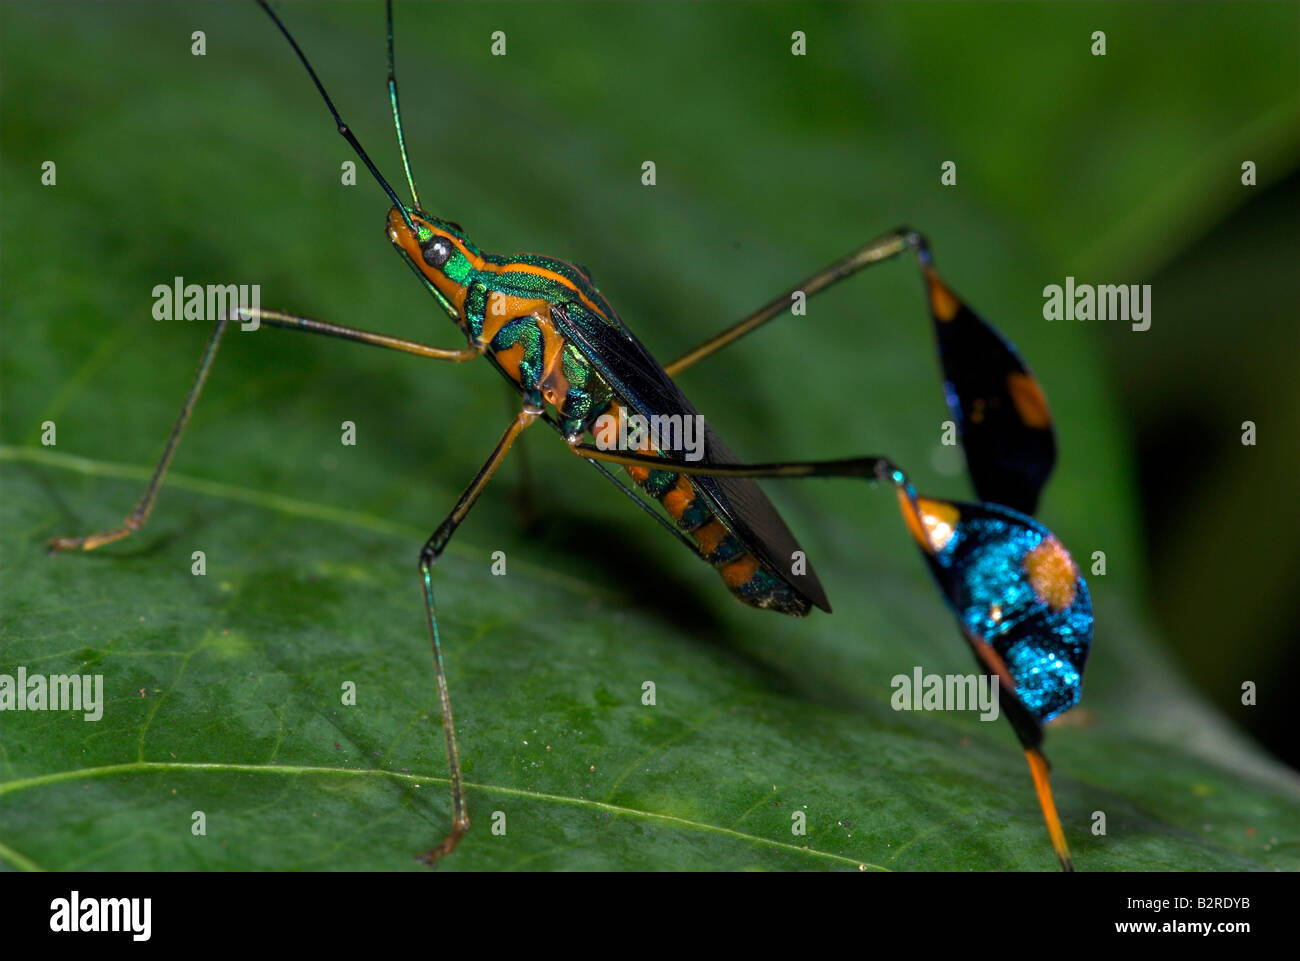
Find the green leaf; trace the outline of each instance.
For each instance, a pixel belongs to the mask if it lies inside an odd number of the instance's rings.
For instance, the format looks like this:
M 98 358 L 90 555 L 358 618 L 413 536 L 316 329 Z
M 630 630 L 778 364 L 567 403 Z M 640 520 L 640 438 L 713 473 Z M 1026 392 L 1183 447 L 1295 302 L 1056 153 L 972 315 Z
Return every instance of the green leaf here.
M 378 188 L 339 180 L 349 154 L 286 45 L 253 5 L 61 5 L 0 6 L 4 76 L 0 314 L 3 318 L 2 672 L 103 674 L 104 718 L 47 712 L 5 714 L 0 750 L 4 864 L 43 869 L 410 869 L 450 824 L 445 759 L 415 555 L 493 446 L 510 412 L 487 365 L 445 365 L 272 330 L 229 335 L 149 525 L 133 538 L 90 554 L 46 557 L 45 539 L 115 525 L 139 496 L 191 377 L 208 325 L 152 320 L 153 286 L 172 282 L 261 284 L 263 305 L 452 346 L 458 335 L 385 245 Z M 1136 284 L 1240 200 L 1238 157 L 1258 157 L 1264 182 L 1297 164 L 1295 9 L 1287 6 L 1087 7 L 625 5 L 581 6 L 398 6 L 397 42 L 408 142 L 425 206 L 461 223 L 489 250 L 540 249 L 584 264 L 656 355 L 673 356 L 848 249 L 904 221 L 926 232 L 950 284 L 1016 341 L 1047 387 L 1063 450 L 1040 516 L 1082 560 L 1104 549 L 1110 573 L 1091 580 L 1099 624 L 1082 706 L 1047 735 L 1057 802 L 1080 870 L 1294 868 L 1296 779 L 1192 693 L 1147 625 L 1131 475 L 1101 360 L 1101 328 L 1041 322 L 1042 287 L 1073 274 Z M 1024 760 L 1008 727 L 963 714 L 896 713 L 888 706 L 894 674 L 969 672 L 969 655 L 884 491 L 847 483 L 767 485 L 823 577 L 836 612 L 797 621 L 751 610 L 541 429 L 521 441 L 540 524 L 522 526 L 508 464 L 458 534 L 435 577 L 473 829 L 441 869 L 1054 869 Z M 683 386 L 740 455 L 760 460 L 887 452 L 936 496 L 970 497 L 966 481 L 936 446 L 944 411 L 918 279 L 902 262 L 874 270 L 683 376 Z M 376 7 L 285 5 L 283 13 L 352 126 L 390 179 L 401 177 L 383 90 L 383 25 Z M 1108 30 L 1108 57 L 1088 55 L 1091 30 Z M 938 186 L 942 161 L 958 162 L 958 187 Z M 808 57 L 789 56 L 792 30 L 808 33 Z M 507 33 L 508 56 L 490 57 L 490 33 Z M 643 161 L 657 162 L 658 186 L 640 185 Z M 341 422 L 357 424 L 357 446 L 339 444 Z M 57 186 L 40 186 L 44 161 L 57 163 Z M 41 445 L 42 422 L 57 424 L 57 446 Z M 505 551 L 507 576 L 491 575 L 492 552 Z M 192 31 L 205 31 L 206 56 L 191 55 Z M 792 835 L 792 813 L 805 812 L 808 835 Z

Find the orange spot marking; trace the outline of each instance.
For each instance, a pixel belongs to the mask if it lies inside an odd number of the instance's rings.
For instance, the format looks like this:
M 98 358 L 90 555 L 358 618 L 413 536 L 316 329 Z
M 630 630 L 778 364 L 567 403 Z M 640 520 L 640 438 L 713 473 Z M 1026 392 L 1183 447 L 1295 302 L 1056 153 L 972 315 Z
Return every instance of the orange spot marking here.
M 608 448 L 617 443 L 616 427 L 618 415 L 622 408 L 618 403 L 612 402 L 608 407 L 592 424 L 589 431 L 596 445 Z M 630 474 L 632 467 L 626 467 Z
M 937 319 L 943 322 L 950 322 L 955 318 L 961 307 L 961 303 L 945 284 L 940 279 L 936 271 L 931 267 L 927 267 L 925 272 L 930 294 L 931 309 Z
M 742 587 L 749 582 L 759 569 L 758 561 L 751 555 L 746 553 L 718 569 L 725 583 L 730 588 L 734 589 Z
M 1077 570 L 1070 555 L 1055 537 L 1048 537 L 1026 555 L 1023 563 L 1029 583 L 1037 598 L 1056 612 L 1065 610 L 1075 601 Z
M 973 405 L 972 411 L 970 415 L 970 419 L 972 423 L 978 424 L 983 422 L 985 414 L 985 400 L 982 398 L 976 398 Z
M 637 449 L 639 453 L 654 453 L 654 450 L 650 442 L 648 431 Z
M 639 484 L 644 485 L 651 473 L 651 469 L 637 465 L 624 465 L 626 472 Z M 605 415 L 617 420 L 625 408 L 617 402 L 611 402 Z M 652 452 L 647 439 L 641 444 L 639 451 L 643 453 Z M 672 491 L 666 496 L 671 497 L 677 495 L 677 491 Z M 681 487 L 682 481 L 679 477 L 678 487 Z M 681 507 L 683 512 L 689 503 Z M 680 517 L 682 513 L 679 512 L 674 517 Z
M 693 532 L 692 536 L 703 553 L 708 556 L 714 553 L 729 533 L 724 525 L 716 517 Z
M 1045 396 L 1035 378 L 1025 373 L 1013 372 L 1007 376 L 1006 387 L 1022 423 L 1031 428 L 1044 429 L 1050 428 L 1051 420 Z
M 676 486 L 669 490 L 662 499 L 663 506 L 674 518 L 679 520 L 695 501 L 695 490 L 685 476 L 679 476 Z
M 515 383 L 519 383 L 521 378 L 520 366 L 524 357 L 524 346 L 521 342 L 505 350 L 494 352 L 493 356 L 500 365 L 502 369 Z
M 942 551 L 953 538 L 961 512 L 949 502 L 918 498 L 917 505 L 929 544 L 935 552 Z

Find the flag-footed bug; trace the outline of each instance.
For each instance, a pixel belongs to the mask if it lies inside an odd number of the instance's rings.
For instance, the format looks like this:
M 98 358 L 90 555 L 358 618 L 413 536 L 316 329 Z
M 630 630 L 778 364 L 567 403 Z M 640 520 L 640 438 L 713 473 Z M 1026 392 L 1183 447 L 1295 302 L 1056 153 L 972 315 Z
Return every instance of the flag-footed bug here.
M 584 268 L 546 256 L 487 254 L 458 225 L 423 210 L 407 156 L 394 68 L 391 0 L 387 4 L 388 95 L 411 201 L 400 199 L 348 128 L 301 48 L 266 0 L 257 0 L 302 63 L 343 136 L 393 203 L 387 218 L 388 239 L 464 337 L 464 346 L 444 348 L 273 310 L 244 306 L 217 319 L 182 409 L 142 498 L 120 526 L 99 533 L 53 539 L 52 550 L 91 550 L 126 537 L 145 524 L 229 323 L 244 320 L 455 362 L 484 357 L 519 394 L 519 407 L 487 459 L 417 555 L 446 744 L 452 804 L 450 831 L 424 858 L 431 863 L 450 853 L 469 826 L 433 582 L 433 571 L 450 540 L 521 433 L 539 419 L 555 430 L 572 454 L 590 463 L 721 575 L 728 590 L 744 604 L 799 617 L 830 606 L 818 577 L 756 479 L 838 476 L 893 486 L 906 527 L 920 548 L 983 673 L 999 678 L 1003 703 L 1026 755 L 1054 849 L 1064 870 L 1072 865 L 1048 782 L 1048 765 L 1040 749 L 1043 723 L 1076 704 L 1093 630 L 1089 592 L 1070 555 L 1053 535 L 1030 517 L 1056 460 L 1052 424 L 1043 392 L 1012 346 L 953 293 L 939 276 L 923 235 L 904 227 L 874 239 L 666 365 L 658 363 L 627 328 Z M 979 504 L 919 497 L 905 474 L 884 456 L 798 462 L 740 463 L 702 419 L 674 381 L 677 375 L 786 312 L 795 293 L 811 297 L 867 267 L 909 253 L 917 259 L 936 333 L 945 396 L 955 421 Z M 700 424 L 698 457 L 688 457 L 670 437 L 621 429 L 634 418 Z M 633 483 L 629 486 L 610 467 L 622 467 Z

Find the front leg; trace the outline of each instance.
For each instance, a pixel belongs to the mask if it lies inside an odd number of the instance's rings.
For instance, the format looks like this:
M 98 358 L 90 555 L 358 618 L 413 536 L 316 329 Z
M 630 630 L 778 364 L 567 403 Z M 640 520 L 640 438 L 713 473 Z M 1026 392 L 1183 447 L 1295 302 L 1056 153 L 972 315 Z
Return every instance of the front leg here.
M 51 539 L 48 545 L 51 553 L 78 549 L 88 551 L 130 536 L 146 522 L 155 504 L 167 471 L 204 386 L 230 319 L 222 316 L 217 322 L 202 355 L 195 377 L 154 472 L 137 504 L 119 526 L 83 536 L 62 536 Z M 256 320 L 258 324 L 337 338 L 412 354 L 426 358 L 461 362 L 477 358 L 483 350 L 474 344 L 461 348 L 440 348 L 379 333 L 280 312 L 255 308 L 242 308 L 240 316 L 242 320 Z

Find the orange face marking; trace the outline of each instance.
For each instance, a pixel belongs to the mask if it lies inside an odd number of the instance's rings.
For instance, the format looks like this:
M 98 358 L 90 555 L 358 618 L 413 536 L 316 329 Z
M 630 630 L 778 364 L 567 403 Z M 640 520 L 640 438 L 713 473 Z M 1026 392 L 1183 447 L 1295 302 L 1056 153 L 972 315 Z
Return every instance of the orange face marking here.
M 1037 598 L 1056 612 L 1065 610 L 1075 601 L 1077 570 L 1069 554 L 1056 538 L 1049 536 L 1025 556 L 1023 564 L 1028 581 Z
M 1014 372 L 1008 375 L 1006 383 L 1008 392 L 1022 423 L 1031 428 L 1048 429 L 1051 425 L 1051 420 L 1045 397 L 1037 381 L 1029 374 Z
M 635 465 L 624 465 L 626 470 L 636 483 L 643 485 L 649 477 L 651 471 L 647 468 Z
M 751 554 L 745 554 L 718 569 L 725 583 L 730 588 L 740 588 L 751 580 L 758 570 L 758 561 Z
M 490 263 L 470 250 L 458 237 L 436 228 L 426 220 L 412 215 L 413 222 L 427 227 L 453 244 L 468 261 L 475 271 L 489 273 L 528 273 L 547 278 L 568 289 L 587 307 L 598 314 L 608 317 L 613 311 L 607 303 L 597 304 L 564 275 L 537 265 L 517 262 L 502 264 Z M 387 220 L 389 238 L 403 250 L 426 278 L 445 295 L 462 315 L 467 288 L 445 276 L 442 272 L 425 264 L 419 243 L 405 222 L 399 209 L 395 206 L 390 209 Z M 530 308 L 508 315 L 519 316 L 533 312 Z
M 692 536 L 703 553 L 707 556 L 712 555 L 729 533 L 720 520 L 715 517 L 711 520 L 693 532 Z
M 939 278 L 937 272 L 931 267 L 926 267 L 925 272 L 926 279 L 929 287 L 931 308 L 936 318 L 942 322 L 950 322 L 955 318 L 961 307 L 961 303 Z
M 426 264 L 419 244 L 415 236 L 407 226 L 399 209 L 395 206 L 389 210 L 387 221 L 387 231 L 391 241 L 405 253 L 422 273 L 453 305 L 463 319 L 464 313 L 464 304 L 468 288 Z M 462 243 L 454 237 L 436 229 L 425 220 L 412 216 L 413 222 L 427 226 L 454 244 L 472 262 L 481 258 L 474 257 Z

